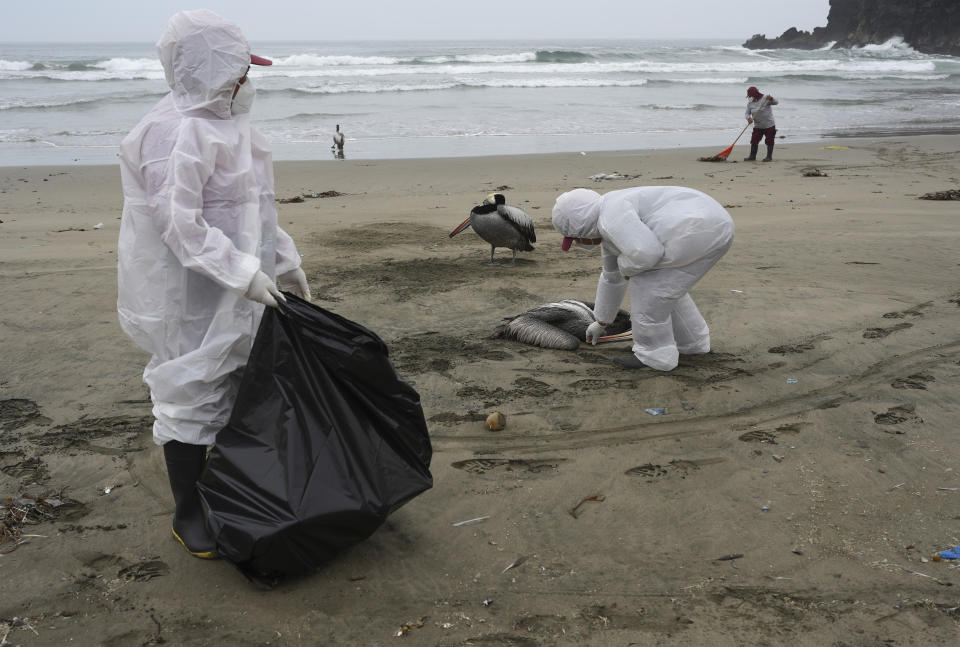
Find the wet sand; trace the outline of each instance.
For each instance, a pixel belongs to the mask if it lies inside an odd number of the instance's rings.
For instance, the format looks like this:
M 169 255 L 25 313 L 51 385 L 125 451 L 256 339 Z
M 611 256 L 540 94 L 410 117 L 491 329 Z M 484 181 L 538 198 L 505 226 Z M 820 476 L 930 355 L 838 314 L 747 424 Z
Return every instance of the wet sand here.
M 297 241 L 317 304 L 357 321 L 384 337 L 397 369 L 419 390 L 433 441 L 435 487 L 395 513 L 375 535 L 316 573 L 265 592 L 253 588 L 228 563 L 190 559 L 169 534 L 172 503 L 160 450 L 150 440 L 150 400 L 139 376 L 147 359 L 122 333 L 116 321 L 116 245 L 122 199 L 117 167 L 0 167 L 0 498 L 60 491 L 79 503 L 59 509 L 57 519 L 26 527 L 27 543 L 0 558 L 0 638 L 13 645 L 503 645 L 916 645 L 955 644 L 960 634 L 960 569 L 930 556 L 960 542 L 960 390 L 960 202 L 919 200 L 919 195 L 960 186 L 960 135 L 779 143 L 774 164 L 697 162 L 718 150 L 690 149 L 435 160 L 289 162 L 276 164 L 277 198 L 312 197 L 278 205 L 281 224 Z M 500 320 L 552 299 L 593 299 L 600 257 L 580 250 L 563 253 L 549 217 L 556 194 L 580 185 L 603 191 L 635 185 L 680 184 L 708 192 L 728 208 L 738 227 L 733 248 L 691 293 L 712 328 L 713 353 L 684 359 L 673 373 L 618 370 L 609 360 L 629 350 L 627 343 L 556 352 L 488 338 Z M 475 204 L 495 188 L 534 218 L 539 242 L 512 267 L 505 249 L 490 266 L 489 247 L 472 232 L 446 237 Z M 506 414 L 506 429 L 490 433 L 482 422 L 494 410 Z M 591 176 L 615 173 L 632 179 L 590 180 Z

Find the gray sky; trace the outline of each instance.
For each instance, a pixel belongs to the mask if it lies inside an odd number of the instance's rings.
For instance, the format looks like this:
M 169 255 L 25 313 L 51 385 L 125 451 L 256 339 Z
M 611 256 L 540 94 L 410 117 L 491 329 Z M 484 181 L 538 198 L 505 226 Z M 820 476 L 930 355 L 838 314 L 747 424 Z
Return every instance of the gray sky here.
M 249 40 L 443 40 L 599 38 L 715 38 L 744 40 L 758 32 L 773 38 L 791 26 L 806 30 L 825 25 L 830 0 L 481 0 L 477 3 L 459 0 L 354 0 L 340 3 L 326 0 L 211 0 L 194 5 L 158 0 L 91 0 L 83 3 L 76 0 L 19 0 L 4 3 L 0 25 L 0 42 L 25 41 L 132 41 L 155 42 L 171 14 L 182 9 L 207 7 L 240 25 Z

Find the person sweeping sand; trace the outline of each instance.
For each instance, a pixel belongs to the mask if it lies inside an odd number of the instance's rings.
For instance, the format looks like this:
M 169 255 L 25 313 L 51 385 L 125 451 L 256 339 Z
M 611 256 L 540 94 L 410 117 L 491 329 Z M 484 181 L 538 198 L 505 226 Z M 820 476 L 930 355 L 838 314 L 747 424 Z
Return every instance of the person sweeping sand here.
M 765 139 L 767 154 L 762 162 L 771 162 L 777 129 L 775 123 L 772 110 L 772 105 L 778 105 L 778 101 L 772 95 L 763 95 L 756 86 L 750 86 L 747 91 L 748 102 L 746 108 L 745 115 L 748 125 L 752 123 L 754 127 L 750 140 L 751 146 L 750 155 L 743 161 L 756 161 L 760 140 Z

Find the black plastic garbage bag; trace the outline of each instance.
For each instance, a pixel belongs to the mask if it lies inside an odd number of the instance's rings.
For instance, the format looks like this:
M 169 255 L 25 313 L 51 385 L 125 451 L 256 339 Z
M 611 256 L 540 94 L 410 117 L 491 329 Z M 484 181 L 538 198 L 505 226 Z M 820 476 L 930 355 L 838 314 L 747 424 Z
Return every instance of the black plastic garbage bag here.
M 221 554 L 248 575 L 272 577 L 284 574 L 307 573 L 333 557 L 340 550 L 366 539 L 399 507 L 433 485 L 429 467 L 432 451 L 418 393 L 395 372 L 382 339 L 355 323 L 287 293 L 287 302 L 278 309 L 266 308 L 228 425 L 219 432 L 198 486 L 207 513 L 208 525 Z

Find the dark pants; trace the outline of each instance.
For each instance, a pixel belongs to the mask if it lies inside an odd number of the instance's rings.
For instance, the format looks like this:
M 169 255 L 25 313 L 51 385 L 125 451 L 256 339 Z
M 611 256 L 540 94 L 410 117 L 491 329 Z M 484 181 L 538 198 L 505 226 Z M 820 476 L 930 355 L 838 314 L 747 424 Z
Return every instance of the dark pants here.
M 758 144 L 762 138 L 765 138 L 765 144 L 769 146 L 774 145 L 775 135 L 777 131 L 775 126 L 771 126 L 771 127 L 763 129 L 755 127 L 752 132 L 750 143 L 752 144 Z

